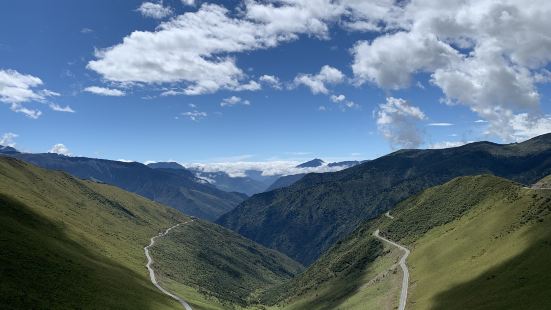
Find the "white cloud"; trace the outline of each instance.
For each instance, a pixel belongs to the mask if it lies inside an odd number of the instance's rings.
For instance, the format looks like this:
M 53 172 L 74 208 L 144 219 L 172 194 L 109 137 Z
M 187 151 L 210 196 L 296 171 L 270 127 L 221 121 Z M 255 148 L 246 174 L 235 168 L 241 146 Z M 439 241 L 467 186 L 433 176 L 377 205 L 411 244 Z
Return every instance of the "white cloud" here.
M 388 97 L 385 104 L 380 104 L 377 113 L 377 123 L 378 129 L 385 139 L 388 140 L 392 148 L 415 148 L 423 143 L 423 138 L 418 126 L 418 122 L 426 118 L 425 114 L 417 107 L 411 105 L 403 99 L 400 98 Z
M 60 154 L 60 155 L 69 156 L 71 155 L 71 153 L 67 147 L 63 144 L 56 144 L 47 152 L 51 153 Z
M 472 141 L 467 142 L 461 141 L 444 141 L 432 144 L 431 144 L 427 147 L 430 149 L 440 149 L 458 147 L 464 145 L 468 143 L 471 143 Z
M 52 110 L 59 112 L 75 113 L 75 111 L 69 106 L 67 106 L 63 107 L 59 105 L 54 103 L 50 103 L 49 106 Z
M 144 17 L 148 17 L 158 19 L 162 19 L 173 14 L 172 8 L 163 6 L 162 2 L 157 3 L 149 2 L 144 2 L 138 7 L 137 11 L 141 13 Z
M 263 75 L 258 79 L 262 82 L 276 89 L 281 89 L 282 87 L 280 80 L 276 76 L 270 75 Z
M 231 96 L 231 97 L 223 99 L 223 100 L 220 104 L 221 107 L 232 106 L 240 104 L 241 105 L 250 105 L 250 104 L 249 100 L 243 100 L 242 98 L 235 96 Z
M 427 124 L 428 126 L 443 127 L 451 126 L 455 125 L 451 123 L 441 122 L 439 123 L 431 123 Z
M 194 6 L 195 4 L 195 0 L 182 0 L 182 3 L 185 5 L 190 6 Z
M 317 33 L 321 30 L 314 24 L 304 27 L 286 26 L 275 23 L 266 14 L 280 9 L 264 4 L 259 4 L 253 1 L 246 1 L 244 18 L 233 17 L 225 7 L 213 4 L 204 4 L 195 12 L 188 12 L 160 24 L 154 32 L 142 31 L 135 31 L 125 38 L 122 43 L 96 52 L 96 60 L 90 61 L 87 67 L 103 76 L 107 80 L 119 82 L 158 83 L 181 83 L 185 84 L 184 93 L 192 95 L 215 92 L 220 89 L 239 90 L 258 89 L 258 83 L 243 83 L 247 75 L 236 65 L 235 60 L 230 54 L 277 46 L 281 42 L 296 39 L 296 35 L 302 33 Z M 295 10 L 300 8 L 294 5 L 287 5 Z M 300 16 L 312 21 L 313 20 L 305 16 Z M 266 8 L 267 12 L 260 9 Z
M 409 87 L 415 73 L 425 72 L 431 75 L 431 82 L 443 90 L 448 104 L 464 104 L 489 123 L 488 134 L 500 137 L 503 141 L 513 141 L 526 134 L 539 132 L 548 119 L 537 115 L 541 97 L 536 84 L 550 82 L 546 68 L 551 61 L 551 20 L 547 17 L 551 12 L 551 2 L 539 0 L 529 2 L 518 0 L 474 0 L 446 2 L 435 0 L 414 0 L 404 3 L 387 3 L 382 6 L 381 15 L 368 18 L 383 34 L 371 41 L 359 42 L 354 48 L 353 72 L 358 83 L 370 82 L 385 89 L 397 89 Z M 515 126 L 526 112 L 534 127 Z
M 94 30 L 89 28 L 82 28 L 80 32 L 83 34 L 88 34 L 94 32 Z
M 308 87 L 313 94 L 323 93 L 321 94 L 328 94 L 329 90 L 327 89 L 326 84 L 337 84 L 343 82 L 344 76 L 342 72 L 335 68 L 327 65 L 326 65 L 321 68 L 319 73 L 315 75 L 307 74 L 299 74 L 294 80 L 295 86 L 303 85 Z
M 0 101 L 11 105 L 11 111 L 22 113 L 30 118 L 37 119 L 42 113 L 40 110 L 27 108 L 22 104 L 32 102 L 48 103 L 47 97 L 58 96 L 60 94 L 44 89 L 38 89 L 36 88 L 44 84 L 41 79 L 35 76 L 22 74 L 14 70 L 0 70 Z
M 182 113 L 182 115 L 187 117 L 193 121 L 198 121 L 202 119 L 207 117 L 209 115 L 205 112 L 201 112 L 196 110 L 195 111 L 191 111 Z
M 98 95 L 105 96 L 115 96 L 117 97 L 126 95 L 124 91 L 118 89 L 114 89 L 102 87 L 94 86 L 89 86 L 84 89 L 84 91 Z
M 0 146 L 2 146 L 15 147 L 16 144 L 15 139 L 16 137 L 17 139 L 18 135 L 14 133 L 9 132 L 4 134 L 0 137 Z
M 339 95 L 331 95 L 330 100 L 333 102 L 338 104 L 342 107 L 352 108 L 357 106 L 354 102 L 346 99 L 346 96 L 345 96 L 341 94 Z
M 274 47 L 283 42 L 295 40 L 303 33 L 326 39 L 328 35 L 328 23 L 336 21 L 346 10 L 345 6 L 330 0 L 301 0 L 297 1 L 277 0 L 266 2 L 247 0 L 234 13 L 217 4 L 204 4 L 195 12 L 188 12 L 160 24 L 155 31 L 134 31 L 119 44 L 95 52 L 96 60 L 90 61 L 87 67 L 96 72 L 109 81 L 143 83 L 183 83 L 185 94 L 192 95 L 216 92 L 221 89 L 236 90 L 256 90 L 260 86 L 252 81 L 246 82 L 247 75 L 237 65 L 233 54 L 254 50 Z
M 227 173 L 233 177 L 241 177 L 246 176 L 246 170 L 253 170 L 262 171 L 262 175 L 266 176 L 281 175 L 287 175 L 304 173 L 319 172 L 317 173 L 338 171 L 347 167 L 328 167 L 326 164 L 319 167 L 309 168 L 295 168 L 302 162 L 298 161 L 272 161 L 256 162 L 239 161 L 235 162 L 200 163 L 186 163 L 182 165 L 188 168 L 200 169 L 206 172 L 213 172 L 222 171 Z

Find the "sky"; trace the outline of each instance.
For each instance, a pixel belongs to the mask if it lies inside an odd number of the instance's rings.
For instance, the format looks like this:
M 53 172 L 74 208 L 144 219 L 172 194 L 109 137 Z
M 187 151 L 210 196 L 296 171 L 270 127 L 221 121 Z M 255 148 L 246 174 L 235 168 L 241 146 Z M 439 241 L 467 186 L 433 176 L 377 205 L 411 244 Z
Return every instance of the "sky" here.
M 170 160 L 186 163 L 269 166 L 291 164 L 317 157 L 330 161 L 375 158 L 401 148 L 437 148 L 457 146 L 471 141 L 486 140 L 502 143 L 518 142 L 551 131 L 550 85 L 551 39 L 551 2 L 540 0 L 468 0 L 456 1 L 422 0 L 401 1 L 381 0 L 283 0 L 203 1 L 181 0 L 149 1 L 70 0 L 34 1 L 21 0 L 0 2 L 0 144 L 14 146 L 24 152 L 55 152 L 60 154 L 145 162 Z

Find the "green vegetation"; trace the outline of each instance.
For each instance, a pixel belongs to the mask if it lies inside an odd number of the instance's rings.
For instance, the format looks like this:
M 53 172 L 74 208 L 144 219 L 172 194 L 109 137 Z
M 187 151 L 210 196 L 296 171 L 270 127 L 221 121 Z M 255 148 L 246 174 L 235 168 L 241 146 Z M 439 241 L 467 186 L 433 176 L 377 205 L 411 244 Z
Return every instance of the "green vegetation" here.
M 224 192 L 209 184 L 205 184 L 186 169 L 153 169 L 143 164 L 135 162 L 124 162 L 82 157 L 72 157 L 49 153 L 44 154 L 18 153 L 11 152 L 5 156 L 13 157 L 43 168 L 63 171 L 75 177 L 87 180 L 92 180 L 102 183 L 110 184 L 179 210 L 186 214 L 214 221 L 221 215 L 231 210 L 246 198 L 244 194 Z
M 110 186 L 77 180 L 63 173 L 44 170 L 11 158 L 0 158 L 0 246 L 3 250 L 0 259 L 0 303 L 4 308 L 25 309 L 177 309 L 178 304 L 160 293 L 149 281 L 144 258 L 143 247 L 148 244 L 150 236 L 187 218 L 176 211 L 151 202 L 145 199 Z
M 0 259 L 0 304 L 6 309 L 181 309 L 181 305 L 157 290 L 150 282 L 143 247 L 149 244 L 151 237 L 178 223 L 186 222 L 190 219 L 177 211 L 111 186 L 76 179 L 64 173 L 45 170 L 11 158 L 0 158 L 0 245 L 2 252 Z M 255 298 L 259 291 L 289 279 L 302 270 L 302 266 L 282 254 L 259 245 L 229 230 L 200 220 L 177 227 L 164 237 L 158 239 L 151 252 L 156 272 L 163 286 L 189 300 L 196 309 L 231 309 L 244 307 L 256 303 Z
M 257 303 L 255 296 L 257 292 L 290 279 L 302 270 L 302 266 L 289 258 L 275 251 L 263 247 L 231 231 L 219 226 L 202 221 L 195 221 L 172 230 L 166 237 L 159 239 L 152 251 L 155 262 L 154 267 L 158 272 L 161 282 L 172 283 L 176 291 L 187 291 L 186 298 L 197 308 L 215 309 L 230 308 L 236 306 L 244 307 Z M 177 285 L 182 282 L 185 286 Z M 204 307 L 210 304 L 209 308 Z
M 219 223 L 245 236 L 266 246 L 277 250 L 306 265 L 311 264 L 335 243 L 348 235 L 364 221 L 378 216 L 395 206 L 399 202 L 428 188 L 445 183 L 459 176 L 477 175 L 489 173 L 526 184 L 531 184 L 551 173 L 551 133 L 517 144 L 501 145 L 485 142 L 475 143 L 456 148 L 436 150 L 402 150 L 363 164 L 336 173 L 308 174 L 292 186 L 253 196 L 219 219 Z
M 551 226 L 547 225 L 551 218 L 551 191 L 527 189 L 516 183 L 492 176 L 479 176 L 458 178 L 446 184 L 428 190 L 401 203 L 392 214 L 395 218 L 381 224 L 383 233 L 390 238 L 409 245 L 412 250 L 408 263 L 410 270 L 412 284 L 408 301 L 410 309 L 541 309 L 551 304 L 551 267 L 548 263 L 551 258 Z

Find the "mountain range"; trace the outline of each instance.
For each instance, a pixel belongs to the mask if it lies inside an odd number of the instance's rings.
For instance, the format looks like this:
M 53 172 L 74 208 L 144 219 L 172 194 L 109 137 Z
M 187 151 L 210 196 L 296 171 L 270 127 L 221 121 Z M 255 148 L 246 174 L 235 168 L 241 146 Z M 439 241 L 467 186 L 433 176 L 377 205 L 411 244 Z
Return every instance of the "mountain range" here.
M 96 174 L 85 180 L 63 172 L 44 169 L 7 155 L 0 157 L 0 244 L 4 253 L 0 258 L 0 304 L 7 309 L 66 309 L 79 308 L 126 309 L 181 309 L 181 305 L 158 290 L 148 278 L 144 248 L 149 243 L 151 266 L 159 285 L 186 300 L 194 310 L 253 309 L 287 310 L 372 309 L 397 309 L 405 275 L 397 263 L 404 254 L 404 247 L 412 251 L 406 262 L 410 275 L 406 309 L 546 309 L 551 303 L 551 271 L 548 262 L 551 258 L 551 181 L 551 135 L 545 135 L 520 143 L 503 145 L 481 142 L 444 150 L 402 150 L 339 172 L 306 175 L 290 186 L 252 196 L 220 219 L 221 224 L 237 214 L 244 223 L 259 220 L 253 238 L 207 221 L 188 216 L 176 210 L 106 183 Z M 193 173 L 172 163 L 160 163 L 152 166 L 137 166 L 162 176 L 186 179 L 213 189 Z M 108 163 L 74 158 L 119 177 L 123 175 Z M 252 239 L 264 235 L 271 238 L 263 245 Z M 303 250 L 292 246 L 294 242 L 302 242 Z M 254 205 L 260 212 L 251 212 L 246 208 Z
M 526 184 L 530 184 L 551 173 L 551 133 L 520 143 L 502 145 L 488 142 L 477 142 L 454 148 L 446 149 L 414 150 L 401 150 L 368 162 L 341 171 L 330 173 L 312 173 L 305 176 L 291 186 L 253 196 L 217 220 L 218 223 L 266 246 L 282 252 L 308 266 L 336 242 L 352 232 L 364 220 L 376 217 L 393 207 L 396 203 L 432 186 L 444 183 L 458 176 L 473 175 L 488 173 L 503 177 Z
M 202 309 L 205 304 L 212 304 L 206 309 L 224 309 L 226 304 L 245 305 L 256 291 L 287 281 L 303 269 L 301 265 L 276 251 L 268 249 L 224 228 L 206 221 L 191 218 L 172 208 L 167 207 L 113 186 L 75 178 L 63 172 L 46 170 L 10 157 L 0 157 L 0 223 L 2 255 L 0 255 L 0 273 L 2 277 L 0 288 L 0 304 L 3 309 L 182 309 L 180 304 L 162 293 L 150 282 L 143 247 L 150 243 L 150 238 L 179 223 L 166 240 L 162 240 L 150 249 L 154 262 L 153 267 L 161 284 L 175 291 L 185 290 L 186 299 L 194 309 Z
M 186 170 L 162 169 L 153 169 L 143 164 L 135 162 L 126 162 L 80 157 L 72 157 L 49 153 L 34 154 L 30 153 L 20 153 L 11 148 L 7 152 L 0 148 L 0 155 L 13 157 L 44 168 L 63 171 L 79 178 L 114 185 L 126 190 L 172 207 L 181 211 L 186 214 L 210 220 L 214 220 L 234 207 L 246 198 L 244 194 L 225 192 L 196 177 L 190 172 Z

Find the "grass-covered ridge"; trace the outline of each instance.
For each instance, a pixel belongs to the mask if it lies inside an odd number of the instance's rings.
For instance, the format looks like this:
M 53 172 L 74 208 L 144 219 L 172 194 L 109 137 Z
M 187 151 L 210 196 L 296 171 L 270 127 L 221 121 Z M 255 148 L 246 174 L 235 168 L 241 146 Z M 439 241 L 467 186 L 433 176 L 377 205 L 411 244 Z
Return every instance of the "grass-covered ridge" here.
M 386 237 L 404 244 L 412 250 L 408 263 L 410 271 L 410 295 L 408 299 L 408 309 L 543 309 L 551 303 L 548 293 L 551 289 L 551 229 L 551 190 L 532 190 L 512 181 L 489 175 L 460 177 L 442 185 L 433 187 L 398 204 L 391 212 L 393 219 L 384 216 L 365 222 L 348 237 L 338 242 L 302 274 L 285 284 L 264 292 L 265 302 L 277 309 L 393 309 L 397 304 L 402 273 L 395 265 L 402 253 L 381 243 L 371 235 L 378 227 Z M 353 262 L 366 262 L 359 269 L 358 264 L 350 263 L 349 257 L 354 257 Z
M 408 245 L 412 251 L 408 263 L 411 275 L 411 289 L 408 304 L 409 309 L 542 309 L 551 305 L 551 267 L 548 263 L 551 259 L 551 191 L 528 189 L 519 184 L 492 176 L 461 177 L 441 186 L 432 188 L 401 203 L 393 212 L 394 220 L 385 220 L 381 225 L 386 236 Z
M 513 180 L 526 185 L 530 185 L 545 176 L 551 173 L 551 133 L 520 143 L 502 145 L 486 142 L 478 142 L 455 148 L 432 150 L 402 150 L 336 173 L 308 174 L 291 186 L 270 192 L 254 195 L 220 218 L 219 223 L 253 240 L 284 253 L 307 266 L 313 262 L 336 242 L 347 236 L 364 221 L 381 215 L 401 201 L 419 193 L 428 188 L 445 183 L 457 177 L 485 174 L 491 174 Z
M 159 240 L 152 250 L 153 256 L 157 257 L 155 267 L 162 282 L 171 285 L 171 283 L 185 283 L 185 288 L 178 285 L 173 285 L 175 290 L 190 291 L 197 291 L 187 300 L 198 309 L 202 309 L 202 305 L 209 304 L 209 308 L 218 309 L 237 307 L 247 307 L 258 303 L 257 293 L 269 287 L 283 282 L 290 279 L 302 270 L 302 266 L 284 255 L 255 243 L 223 227 L 206 222 L 198 220 L 191 223 L 178 227 L 165 237 Z
M 151 237 L 178 223 L 188 222 L 189 218 L 177 211 L 112 186 L 76 179 L 64 173 L 42 169 L 12 158 L 0 157 L 0 244 L 2 251 L 0 258 L 0 305 L 8 309 L 180 309 L 181 305 L 161 293 L 150 283 L 143 249 L 150 241 Z M 162 285 L 187 300 L 197 309 L 223 309 L 247 306 L 254 303 L 256 294 L 261 290 L 289 279 L 303 269 L 301 265 L 277 252 L 267 249 L 224 228 L 202 220 L 195 220 L 172 230 L 168 235 L 158 239 L 151 252 L 154 262 L 153 266 Z
M 76 309 L 176 309 L 179 305 L 160 293 L 151 285 L 144 265 L 145 261 L 143 248 L 157 232 L 187 218 L 177 211 L 154 203 L 135 195 L 110 186 L 75 179 L 64 173 L 44 170 L 11 158 L 0 158 L 0 203 L 1 239 L 0 272 L 2 280 L 0 287 L 0 303 L 9 309 Z

